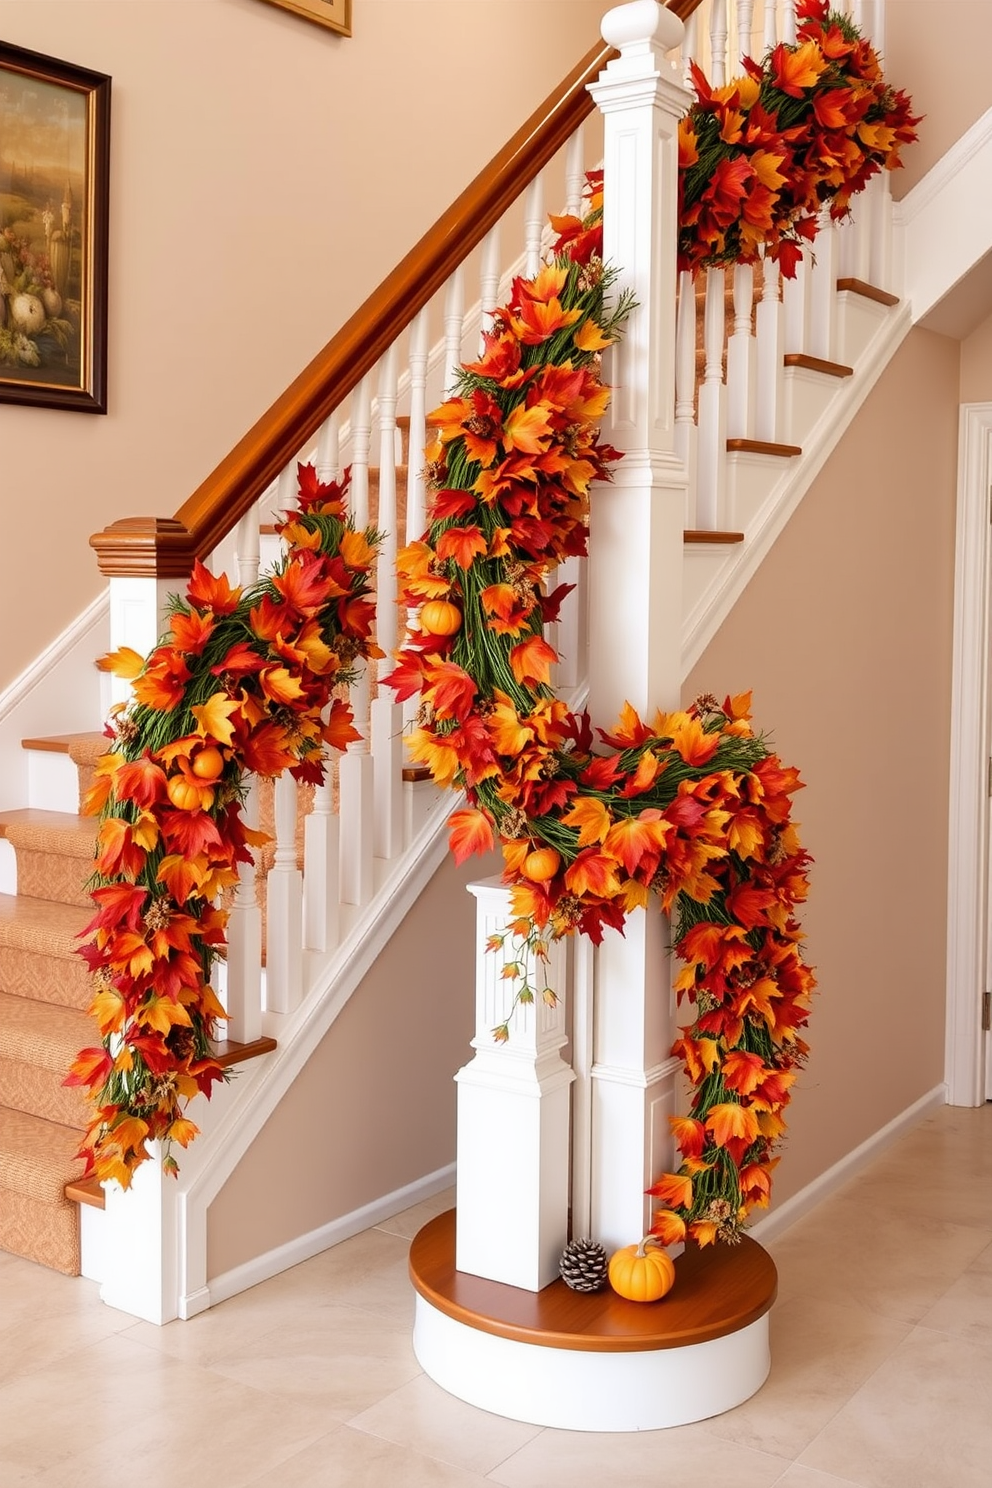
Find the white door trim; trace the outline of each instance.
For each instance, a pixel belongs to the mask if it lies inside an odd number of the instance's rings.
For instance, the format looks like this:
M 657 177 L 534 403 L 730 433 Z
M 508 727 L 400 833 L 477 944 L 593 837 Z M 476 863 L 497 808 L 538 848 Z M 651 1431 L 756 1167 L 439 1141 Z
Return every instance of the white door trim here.
M 989 738 L 990 542 L 990 488 L 992 484 L 992 402 L 961 406 L 959 436 L 950 763 L 945 1075 L 950 1105 L 977 1106 L 985 1101 L 985 1042 L 981 1030 L 981 995 L 986 985 L 988 906 Z

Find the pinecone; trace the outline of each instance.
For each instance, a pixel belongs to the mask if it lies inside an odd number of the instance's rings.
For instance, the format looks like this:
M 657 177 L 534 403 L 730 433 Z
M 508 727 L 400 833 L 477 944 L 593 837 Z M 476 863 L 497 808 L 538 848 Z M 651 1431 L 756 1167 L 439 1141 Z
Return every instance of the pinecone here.
M 561 1277 L 570 1288 L 579 1292 L 593 1292 L 602 1288 L 607 1281 L 608 1259 L 606 1251 L 599 1243 L 589 1239 L 575 1239 L 567 1244 L 559 1260 L 559 1272 Z

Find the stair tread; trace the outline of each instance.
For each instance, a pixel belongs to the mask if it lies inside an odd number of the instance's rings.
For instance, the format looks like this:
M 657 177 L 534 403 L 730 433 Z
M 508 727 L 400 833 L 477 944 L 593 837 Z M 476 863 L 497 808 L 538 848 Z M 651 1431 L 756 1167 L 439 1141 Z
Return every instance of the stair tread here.
M 0 812 L 0 837 L 5 838 L 14 846 L 30 851 L 55 852 L 62 856 L 76 857 L 85 861 L 92 860 L 97 829 L 96 819 L 75 814 L 29 807 Z
M 0 894 L 0 944 L 22 950 L 45 953 L 60 957 L 76 959 L 80 934 L 93 915 L 93 909 L 51 901 Z
M 741 531 L 733 531 L 702 529 L 686 529 L 683 533 L 683 542 L 688 545 L 700 545 L 739 544 L 745 540 L 745 534 Z
M 66 1202 L 64 1192 L 66 1183 L 83 1175 L 84 1163 L 77 1155 L 80 1142 L 80 1131 L 16 1110 L 0 1107 L 0 1187 L 44 1203 L 61 1205 Z
M 753 453 L 785 458 L 796 457 L 802 455 L 802 447 L 797 445 L 740 438 L 735 438 L 726 440 L 726 447 L 729 453 Z
M 784 365 L 788 368 L 799 368 L 813 371 L 839 378 L 845 378 L 853 375 L 854 371 L 853 367 L 830 360 L 801 353 L 789 353 L 784 356 Z
M 99 731 L 84 732 L 26 738 L 21 741 L 21 747 L 27 750 L 67 754 L 78 761 L 81 757 L 91 762 L 107 751 L 111 742 L 104 733 Z
M 64 1076 L 80 1048 L 95 1041 L 95 1026 L 88 1014 L 81 1010 L 15 996 L 0 991 L 0 1058 L 17 1059 L 24 1063 L 34 1064 Z
M 854 277 L 842 277 L 837 279 L 836 286 L 838 292 L 852 292 L 873 300 L 883 305 L 891 307 L 899 304 L 899 297 L 867 282 Z

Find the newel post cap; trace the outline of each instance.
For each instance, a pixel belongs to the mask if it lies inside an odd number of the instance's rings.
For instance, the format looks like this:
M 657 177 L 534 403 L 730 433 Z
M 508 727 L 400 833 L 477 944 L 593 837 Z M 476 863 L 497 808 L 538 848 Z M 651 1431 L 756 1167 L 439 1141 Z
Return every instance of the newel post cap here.
M 667 51 L 679 45 L 683 37 L 684 27 L 678 16 L 656 0 L 629 0 L 629 3 L 616 6 L 605 14 L 601 23 L 601 35 L 606 42 L 621 51 L 636 44 L 654 43 Z

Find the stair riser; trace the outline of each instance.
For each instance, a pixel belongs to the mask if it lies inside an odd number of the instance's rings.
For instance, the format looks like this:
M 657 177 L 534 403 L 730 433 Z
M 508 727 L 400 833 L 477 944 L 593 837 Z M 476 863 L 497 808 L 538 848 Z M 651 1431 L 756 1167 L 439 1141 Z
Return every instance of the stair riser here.
M 838 295 L 838 330 L 835 354 L 836 361 L 852 366 L 857 366 L 875 335 L 892 312 L 889 308 L 857 293 L 843 292 Z
M 13 996 L 42 1001 L 87 1012 L 92 1000 L 93 992 L 88 970 L 80 958 L 66 959 L 7 946 L 0 945 L 0 990 Z
M 73 813 L 78 811 L 81 793 L 92 781 L 93 771 L 91 766 L 76 766 L 67 754 L 30 749 L 27 753 L 28 769 L 28 807 Z
M 823 373 L 802 368 L 786 367 L 784 377 L 784 398 L 783 425 L 787 442 L 804 446 L 812 432 L 828 409 L 838 389 L 838 379 Z
M 58 1072 L 8 1057 L 5 1051 L 0 1051 L 5 1055 L 0 1062 L 0 1105 L 83 1131 L 87 1125 L 93 1110 L 77 1088 L 65 1088 L 62 1084 L 67 1066 Z
M 0 1248 L 70 1276 L 80 1275 L 80 1247 L 78 1206 L 64 1201 L 58 1204 L 46 1204 L 23 1194 L 0 1188 Z
M 46 852 L 37 852 L 19 848 L 17 852 L 17 892 L 23 896 L 88 908 L 93 904 L 86 884 L 92 873 L 92 861 L 81 861 L 78 857 L 60 856 Z

